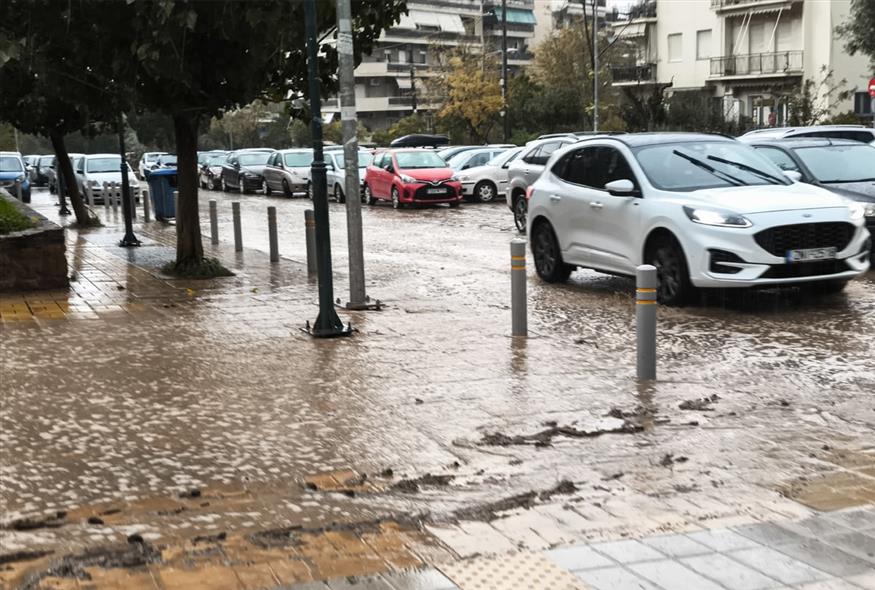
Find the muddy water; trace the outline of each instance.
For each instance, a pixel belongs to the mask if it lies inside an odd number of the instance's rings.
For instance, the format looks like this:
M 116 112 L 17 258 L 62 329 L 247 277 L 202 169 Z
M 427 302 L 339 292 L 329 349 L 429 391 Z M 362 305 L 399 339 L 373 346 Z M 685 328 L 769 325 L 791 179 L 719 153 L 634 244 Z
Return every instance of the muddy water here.
M 3 517 L 172 494 L 194 487 L 247 489 L 253 499 L 239 509 L 203 510 L 169 520 L 142 516 L 141 523 L 157 537 L 173 534 L 169 527 L 210 529 L 363 518 L 381 511 L 430 513 L 440 518 L 466 506 L 516 492 L 550 488 L 559 480 L 600 481 L 607 473 L 626 472 L 628 485 L 644 493 L 665 494 L 678 483 L 658 461 L 667 453 L 683 453 L 695 465 L 680 483 L 694 485 L 717 479 L 741 491 L 794 475 L 814 439 L 866 445 L 875 424 L 870 392 L 875 391 L 875 274 L 853 282 L 845 294 L 815 299 L 795 292 L 765 292 L 712 299 L 685 309 L 660 309 L 660 382 L 645 388 L 634 382 L 633 284 L 626 280 L 581 270 L 564 286 L 544 285 L 529 271 L 530 339 L 522 344 L 509 338 L 509 240 L 517 235 L 506 206 L 491 205 L 394 211 L 385 205 L 364 209 L 368 294 L 388 303 L 381 313 L 343 313 L 361 332 L 349 340 L 313 341 L 299 329 L 316 316 L 316 286 L 302 278 L 275 280 L 261 253 L 250 250 L 225 259 L 240 272 L 228 285 L 191 296 L 191 305 L 122 319 L 2 325 L 1 494 Z M 304 261 L 303 200 L 206 193 L 201 199 L 219 198 L 222 239 L 230 238 L 230 200 L 242 201 L 245 247 L 267 252 L 266 205 L 277 206 L 281 256 L 293 261 Z M 374 475 L 389 466 L 399 478 L 430 473 L 457 475 L 452 485 L 421 490 L 418 494 L 383 494 L 350 498 L 309 492 L 299 484 L 305 475 L 347 468 Z M 609 434 L 583 441 L 556 437 L 550 447 L 485 447 L 479 444 L 485 434 L 532 435 L 549 422 L 586 428 L 613 427 L 607 414 L 613 407 L 648 416 L 648 429 L 638 434 Z M 331 204 L 336 295 L 346 300 L 346 239 L 343 207 Z M 85 235 L 84 256 L 98 265 L 114 258 L 112 240 Z M 718 395 L 713 411 L 687 412 L 677 408 L 683 400 Z M 165 285 L 149 286 L 150 301 L 161 301 Z M 172 230 L 152 228 L 151 235 L 160 241 Z M 50 541 L 52 536 L 21 540 L 24 545 Z

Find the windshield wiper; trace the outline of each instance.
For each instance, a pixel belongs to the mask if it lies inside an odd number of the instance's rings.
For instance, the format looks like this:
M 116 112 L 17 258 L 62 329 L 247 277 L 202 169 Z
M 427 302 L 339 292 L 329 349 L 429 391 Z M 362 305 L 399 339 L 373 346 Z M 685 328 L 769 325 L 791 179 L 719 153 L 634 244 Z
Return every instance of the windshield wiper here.
M 744 181 L 734 176 L 715 168 L 707 163 L 692 156 L 683 153 L 676 149 L 672 153 L 683 158 L 695 165 L 701 168 L 735 186 L 741 186 L 748 185 Z
M 780 179 L 773 175 L 743 163 L 730 160 L 711 155 L 706 157 L 710 160 L 733 166 L 767 180 L 774 184 L 786 184 Z
M 830 184 L 853 183 L 866 182 L 875 181 L 875 178 L 861 178 L 863 179 L 843 180 L 845 179 L 823 180 L 819 182 Z

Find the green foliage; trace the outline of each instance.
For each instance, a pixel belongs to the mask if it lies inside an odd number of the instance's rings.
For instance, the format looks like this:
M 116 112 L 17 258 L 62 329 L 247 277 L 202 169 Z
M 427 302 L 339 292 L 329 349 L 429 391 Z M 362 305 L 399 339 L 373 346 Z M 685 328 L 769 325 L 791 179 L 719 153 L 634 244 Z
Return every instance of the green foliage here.
M 871 66 L 875 71 L 875 2 L 871 0 L 851 0 L 849 16 L 845 23 L 837 27 L 837 35 L 845 40 L 845 48 L 852 55 L 860 53 L 869 57 Z
M 847 100 L 853 95 L 853 91 L 847 88 L 847 80 L 836 80 L 834 72 L 825 65 L 821 67 L 819 80 L 809 79 L 804 80 L 801 85 L 788 89 L 776 89 L 772 94 L 777 103 L 786 102 L 788 109 L 789 116 L 787 124 L 791 126 L 807 126 L 820 124 L 831 115 L 831 108 L 835 103 Z
M 19 210 L 15 205 L 4 198 L 0 196 L 0 235 L 8 234 L 14 232 L 20 231 L 34 227 L 35 225 L 33 221 Z
M 184 260 L 180 262 L 170 262 L 161 267 L 161 272 L 168 275 L 180 278 L 197 279 L 209 279 L 219 277 L 225 277 L 234 276 L 234 273 L 225 267 L 216 258 L 203 258 L 199 261 L 189 260 Z
M 856 114 L 852 109 L 843 113 L 838 113 L 833 116 L 823 120 L 822 124 L 827 125 L 852 125 L 865 124 L 869 122 L 867 117 L 864 117 Z

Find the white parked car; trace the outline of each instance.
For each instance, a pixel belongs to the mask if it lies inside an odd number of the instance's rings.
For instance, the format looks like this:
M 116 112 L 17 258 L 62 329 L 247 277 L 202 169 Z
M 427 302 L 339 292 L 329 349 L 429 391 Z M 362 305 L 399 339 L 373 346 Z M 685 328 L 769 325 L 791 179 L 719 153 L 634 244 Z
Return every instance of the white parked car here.
M 757 129 L 746 133 L 737 139 L 746 142 L 758 141 L 768 139 L 809 138 L 826 138 L 851 140 L 875 145 L 875 129 L 861 125 L 819 125 L 804 127 L 786 127 Z
M 333 196 L 336 201 L 340 203 L 345 203 L 345 159 L 343 150 L 337 149 L 325 150 L 325 161 L 327 165 L 327 180 L 328 194 Z M 358 153 L 358 174 L 360 189 L 359 194 L 363 201 L 363 191 L 364 179 L 367 167 L 373 159 L 373 154 L 361 149 Z
M 103 203 L 103 182 L 116 183 L 120 186 L 122 181 L 121 168 L 121 157 L 117 154 L 89 154 L 77 159 L 77 175 L 80 185 L 80 191 L 84 199 L 87 195 L 89 189 L 94 195 L 94 202 Z M 135 201 L 139 198 L 140 185 L 131 168 L 128 164 L 128 179 L 131 193 Z
M 146 173 L 156 167 L 159 157 L 168 153 L 166 152 L 145 152 L 140 159 L 138 166 L 138 175 L 140 179 L 145 179 Z
M 577 266 L 630 277 L 641 263 L 653 264 L 659 272 L 658 301 L 672 305 L 684 304 L 698 287 L 722 288 L 794 285 L 813 282 L 824 291 L 839 291 L 851 279 L 869 270 L 871 237 L 864 226 L 864 207 L 816 186 L 791 181 L 780 169 L 756 150 L 732 139 L 714 135 L 657 133 L 626 135 L 585 140 L 556 152 L 529 191 L 528 231 L 537 274 L 547 282 L 565 281 Z
M 504 193 L 507 187 L 508 179 L 508 169 L 512 162 L 522 153 L 525 148 L 519 147 L 505 150 L 484 164 L 479 166 L 471 167 L 462 171 L 458 175 L 462 185 L 462 194 L 467 199 L 473 199 L 482 203 L 494 201 L 499 195 Z

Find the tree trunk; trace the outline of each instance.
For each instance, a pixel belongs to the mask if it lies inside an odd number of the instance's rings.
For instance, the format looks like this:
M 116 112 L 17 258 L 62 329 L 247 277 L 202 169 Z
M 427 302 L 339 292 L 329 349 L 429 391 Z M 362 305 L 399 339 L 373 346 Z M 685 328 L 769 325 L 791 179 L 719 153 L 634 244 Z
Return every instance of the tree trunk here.
M 55 174 L 62 174 L 65 187 L 75 214 L 76 220 L 79 226 L 85 227 L 91 224 L 91 220 L 87 210 L 82 199 L 72 166 L 65 144 L 63 134 L 57 131 L 53 131 L 50 135 L 50 139 L 56 156 L 58 169 Z M 59 194 L 59 199 L 63 202 L 63 194 Z M 59 193 L 61 193 L 61 189 L 59 184 Z
M 191 113 L 178 113 L 173 116 L 176 142 L 177 157 L 178 209 L 176 213 L 177 247 L 177 265 L 199 265 L 203 259 L 203 250 L 200 227 L 198 201 L 197 164 L 197 140 L 198 116 Z

